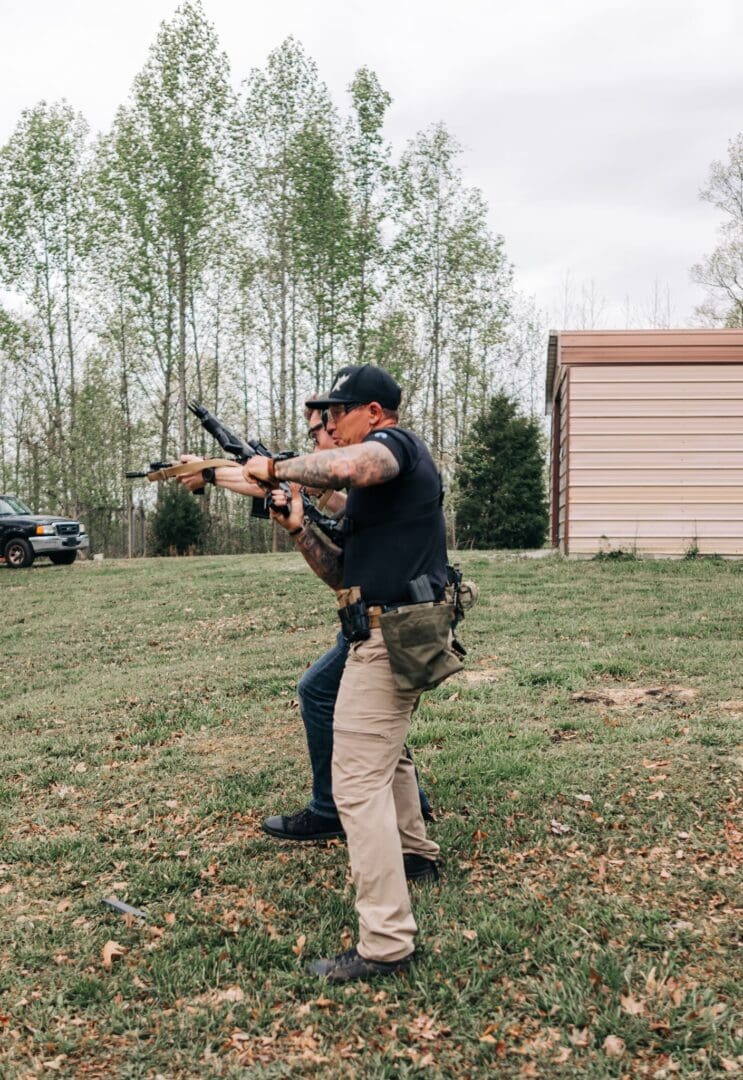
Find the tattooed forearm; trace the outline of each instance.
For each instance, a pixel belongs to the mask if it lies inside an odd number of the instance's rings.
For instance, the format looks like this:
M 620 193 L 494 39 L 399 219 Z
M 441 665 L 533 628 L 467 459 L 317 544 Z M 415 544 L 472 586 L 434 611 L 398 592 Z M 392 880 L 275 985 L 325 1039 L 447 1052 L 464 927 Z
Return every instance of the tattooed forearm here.
M 283 480 L 293 480 L 310 487 L 338 489 L 348 487 L 362 487 L 385 483 L 399 474 L 399 465 L 392 452 L 380 444 L 375 442 L 317 452 L 313 454 L 276 463 L 276 478 Z
M 342 570 L 342 557 L 337 548 L 331 547 L 322 541 L 309 527 L 305 526 L 293 539 L 297 547 L 312 570 L 332 589 L 341 588 L 343 579 Z

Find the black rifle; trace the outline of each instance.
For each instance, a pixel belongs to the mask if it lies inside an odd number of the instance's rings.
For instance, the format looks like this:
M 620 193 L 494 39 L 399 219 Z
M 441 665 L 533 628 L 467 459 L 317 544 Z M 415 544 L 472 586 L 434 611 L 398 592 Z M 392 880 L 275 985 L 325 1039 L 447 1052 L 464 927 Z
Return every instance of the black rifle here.
M 172 468 L 173 463 L 169 462 L 160 461 L 150 463 L 148 469 L 143 471 L 129 471 L 125 473 L 125 478 L 129 479 L 149 477 L 151 473 L 154 473 Z
M 244 440 L 229 429 L 215 416 L 202 406 L 195 402 L 188 402 L 188 408 L 199 420 L 203 427 L 219 444 L 226 453 L 233 455 L 237 463 L 243 464 L 256 455 L 271 458 L 275 461 L 287 460 L 297 456 L 295 451 L 285 451 L 274 454 L 258 439 Z M 344 535 L 342 523 L 323 514 L 303 491 L 302 498 L 305 516 L 311 521 L 338 547 L 342 547 Z M 265 499 L 253 499 L 252 516 L 268 518 L 268 510 L 271 505 L 271 496 L 270 491 Z M 288 482 L 282 482 L 277 486 L 286 493 L 288 503 L 292 500 Z M 287 515 L 290 511 L 289 506 L 274 508 Z

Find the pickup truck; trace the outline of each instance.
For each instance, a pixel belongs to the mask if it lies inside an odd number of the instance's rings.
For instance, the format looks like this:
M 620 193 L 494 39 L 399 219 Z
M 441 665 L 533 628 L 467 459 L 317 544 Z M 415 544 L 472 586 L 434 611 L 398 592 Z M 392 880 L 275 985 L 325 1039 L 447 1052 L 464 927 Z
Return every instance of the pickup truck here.
M 0 559 L 9 568 L 16 569 L 30 566 L 37 556 L 47 556 L 53 563 L 67 565 L 74 562 L 78 551 L 88 551 L 90 545 L 85 526 L 74 520 L 54 515 L 36 515 L 19 499 L 12 495 L 0 495 Z

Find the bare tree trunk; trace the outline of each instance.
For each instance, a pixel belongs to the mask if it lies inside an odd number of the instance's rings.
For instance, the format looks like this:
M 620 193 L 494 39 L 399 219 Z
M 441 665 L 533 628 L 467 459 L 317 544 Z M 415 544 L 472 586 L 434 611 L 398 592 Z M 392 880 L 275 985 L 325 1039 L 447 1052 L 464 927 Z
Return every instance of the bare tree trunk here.
M 178 436 L 180 453 L 187 453 L 186 411 L 186 318 L 187 296 L 187 261 L 184 236 L 182 232 L 178 239 Z

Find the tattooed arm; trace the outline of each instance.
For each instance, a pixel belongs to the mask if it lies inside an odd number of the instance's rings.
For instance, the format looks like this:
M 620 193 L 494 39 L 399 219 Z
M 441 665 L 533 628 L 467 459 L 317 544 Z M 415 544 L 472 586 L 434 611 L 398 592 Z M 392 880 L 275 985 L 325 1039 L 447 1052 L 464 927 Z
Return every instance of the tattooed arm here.
M 338 549 L 323 541 L 310 526 L 305 525 L 300 532 L 293 537 L 295 545 L 313 571 L 332 589 L 336 590 L 342 587 L 343 579 L 342 554 Z
M 341 551 L 316 533 L 305 521 L 303 504 L 299 485 L 291 483 L 290 500 L 283 490 L 275 490 L 272 503 L 271 517 L 284 529 L 288 532 L 297 548 L 313 571 L 331 588 L 335 590 L 342 586 L 342 555 Z M 289 514 L 278 513 L 278 508 L 289 504 Z
M 366 442 L 350 446 L 315 453 L 307 456 L 290 459 L 276 463 L 275 474 L 277 479 L 295 481 L 311 487 L 339 489 L 349 487 L 364 487 L 385 483 L 399 475 L 400 467 L 393 453 L 378 442 Z

